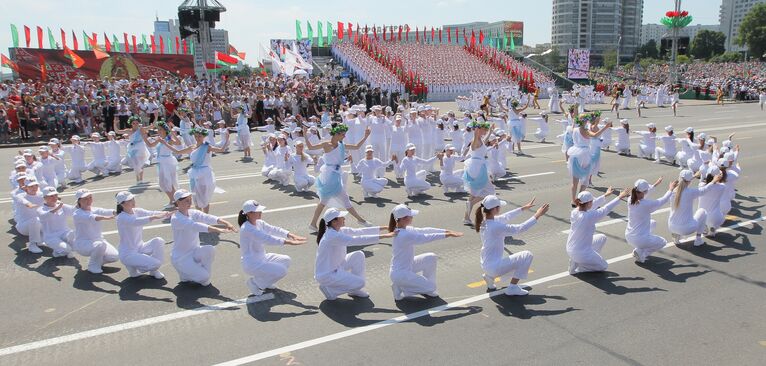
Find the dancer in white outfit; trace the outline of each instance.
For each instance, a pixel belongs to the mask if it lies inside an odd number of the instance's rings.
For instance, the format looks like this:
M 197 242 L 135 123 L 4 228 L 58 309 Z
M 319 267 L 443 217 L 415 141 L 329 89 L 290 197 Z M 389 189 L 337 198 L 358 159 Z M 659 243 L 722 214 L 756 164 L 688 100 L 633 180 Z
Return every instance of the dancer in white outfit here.
M 293 172 L 293 181 L 297 191 L 302 192 L 307 191 L 315 182 L 315 177 L 309 174 L 307 168 L 313 161 L 310 155 L 304 152 L 304 142 L 299 140 L 295 142 L 295 153 L 290 156 L 288 163 Z
M 307 140 L 306 145 L 310 150 L 317 149 L 321 149 L 325 152 L 322 158 L 324 164 L 316 181 L 317 189 L 320 201 L 316 208 L 309 227 L 313 232 L 318 230 L 316 223 L 325 207 L 329 205 L 338 205 L 343 207 L 363 225 L 371 225 L 352 206 L 344 185 L 343 173 L 341 168 L 346 158 L 346 150 L 358 150 L 364 143 L 369 136 L 371 131 L 366 128 L 363 138 L 357 143 L 353 145 L 347 145 L 343 143 L 348 127 L 341 124 L 334 124 L 330 132 L 331 136 L 330 140 L 323 141 L 316 145 Z M 304 136 L 307 134 L 304 126 Z
M 617 142 L 615 146 L 616 151 L 620 155 L 630 155 L 630 137 L 629 135 L 630 131 L 630 127 L 627 119 L 620 119 L 621 127 L 614 127 L 610 128 L 617 134 Z
M 365 158 L 359 161 L 357 165 L 357 170 L 361 178 L 360 183 L 365 198 L 370 197 L 376 197 L 384 188 L 388 180 L 384 178 L 376 176 L 381 170 L 392 164 L 394 157 L 390 160 L 384 162 L 379 159 L 374 157 L 375 151 L 373 145 L 367 145 L 365 149 Z
M 199 234 L 203 232 L 218 234 L 223 234 L 238 231 L 231 223 L 219 217 L 191 209 L 192 202 L 191 198 L 192 194 L 188 190 L 180 189 L 175 192 L 173 199 L 177 210 L 173 215 L 170 222 L 173 234 L 173 247 L 171 253 L 171 263 L 178 272 L 180 282 L 190 281 L 205 286 L 210 284 L 212 272 L 212 265 L 215 255 L 215 246 L 200 244 Z
M 82 176 L 82 172 L 86 171 L 85 152 L 84 148 L 80 143 L 80 139 L 78 135 L 73 135 L 70 140 L 72 144 L 61 148 L 70 156 L 71 164 L 67 173 L 67 177 L 66 178 L 78 184 L 83 182 Z
M 250 131 L 250 128 L 248 124 L 248 117 L 244 110 L 243 106 L 237 106 L 232 112 L 232 118 L 236 118 L 236 122 L 237 140 L 239 146 L 244 152 L 244 159 L 251 159 L 251 151 L 252 143 Z
M 109 131 L 107 134 L 107 141 L 105 141 L 107 162 L 106 169 L 109 174 L 120 173 L 122 169 L 121 166 L 121 162 L 122 158 L 121 153 L 122 147 L 128 144 L 125 140 L 116 140 L 116 133 L 113 131 Z
M 423 295 L 429 297 L 438 297 L 436 282 L 437 255 L 433 253 L 426 253 L 415 255 L 415 246 L 450 237 L 461 237 L 463 233 L 434 228 L 420 228 L 412 227 L 413 217 L 418 214 L 418 210 L 412 210 L 403 204 L 394 207 L 391 214 L 388 228 L 389 232 L 396 234 L 392 244 L 392 256 L 389 274 L 391 279 L 394 299 L 398 301 L 406 297 L 417 295 Z
M 694 129 L 691 127 L 687 127 L 684 131 L 688 137 L 684 138 L 677 138 L 676 140 L 680 147 L 680 151 L 677 152 L 675 159 L 679 166 L 679 169 L 683 169 L 688 168 L 689 162 L 696 153 L 696 147 L 694 144 Z
M 638 153 L 638 157 L 643 158 L 647 158 L 652 159 L 655 152 L 656 146 L 656 125 L 653 123 L 648 123 L 646 126 L 649 131 L 634 131 L 634 133 L 641 135 L 642 139 L 639 145 Z
M 54 257 L 59 257 L 66 256 L 71 258 L 75 255 L 72 248 L 74 240 L 74 232 L 67 225 L 67 219 L 73 215 L 75 208 L 58 200 L 58 193 L 55 187 L 51 186 L 43 189 L 44 204 L 37 208 L 37 211 L 42 229 L 42 239 L 46 246 L 52 248 Z
M 466 210 L 464 214 L 464 224 L 472 225 L 473 223 L 470 218 L 473 207 L 481 201 L 486 195 L 495 195 L 495 188 L 489 178 L 489 172 L 487 158 L 487 151 L 486 140 L 489 131 L 493 126 L 486 122 L 471 122 L 470 127 L 475 130 L 472 141 L 468 147 L 469 149 L 465 157 L 466 159 L 463 177 L 464 187 L 470 194 L 469 199 L 466 204 Z
M 699 208 L 705 210 L 707 214 L 705 222 L 707 228 L 706 233 L 711 237 L 715 235 L 716 231 L 725 221 L 725 213 L 721 211 L 721 206 L 724 201 L 729 201 L 729 197 L 726 193 L 727 189 L 726 185 L 727 175 L 717 166 L 713 165 L 701 174 L 701 179 L 700 186 L 704 186 L 709 183 L 710 187 L 699 197 Z M 715 177 L 719 177 L 716 183 L 710 184 Z
M 107 166 L 106 143 L 100 141 L 101 137 L 99 133 L 95 132 L 90 135 L 91 141 L 85 142 L 82 144 L 90 148 L 93 160 L 85 168 L 98 176 L 102 176 L 108 174 Z
M 265 289 L 274 289 L 277 281 L 285 277 L 292 260 L 286 255 L 265 252 L 265 246 L 300 245 L 306 243 L 306 238 L 291 233 L 287 230 L 269 224 L 262 219 L 263 211 L 267 208 L 254 200 L 247 200 L 238 216 L 238 222 L 240 230 L 241 263 L 245 273 L 250 276 L 247 281 L 247 285 L 253 295 L 258 296 L 262 295 Z
M 509 121 L 511 133 L 511 153 L 518 149 L 518 154 L 523 155 L 521 144 L 525 136 L 525 126 L 521 119 L 521 113 L 529 107 L 528 103 L 522 108 L 518 108 L 519 103 L 516 99 L 508 102 L 507 110 L 509 117 Z
M 400 170 L 404 172 L 404 180 L 407 196 L 410 197 L 424 193 L 431 188 L 431 184 L 425 179 L 428 174 L 426 170 L 417 170 L 421 166 L 427 166 L 433 163 L 441 153 L 428 159 L 424 159 L 416 156 L 416 148 L 414 144 L 411 143 L 407 145 L 405 152 L 405 156 L 399 164 Z
M 103 237 L 101 225 L 101 221 L 112 220 L 115 218 L 116 211 L 96 207 L 92 207 L 93 200 L 92 193 L 86 189 L 80 189 L 75 192 L 75 196 L 77 209 L 73 212 L 73 219 L 75 230 L 74 242 L 73 247 L 78 254 L 90 257 L 89 262 L 87 267 L 89 272 L 96 274 L 102 273 L 102 265 L 109 263 L 116 262 L 119 258 L 117 249 L 113 246 Z
M 662 147 L 658 146 L 655 149 L 655 163 L 659 164 L 663 158 L 665 159 L 673 165 L 675 165 L 677 151 L 676 144 L 676 138 L 672 126 L 665 126 L 666 136 L 657 137 L 662 143 Z
M 14 196 L 16 210 L 15 225 L 16 230 L 22 235 L 28 237 L 27 248 L 29 252 L 37 254 L 43 253 L 39 246 L 44 244 L 42 240 L 42 227 L 38 215 L 37 209 L 42 206 L 44 201 L 42 195 L 39 191 L 39 183 L 35 180 L 31 178 L 27 178 L 22 189 L 25 192 Z
M 504 291 L 507 296 L 525 295 L 529 293 L 518 285 L 519 279 L 526 279 L 533 257 L 532 253 L 526 250 L 506 256 L 504 255 L 505 243 L 505 238 L 522 233 L 532 227 L 549 209 L 549 204 L 545 204 L 538 208 L 533 216 L 521 224 L 513 225 L 508 223 L 523 211 L 531 209 L 534 205 L 534 197 L 530 202 L 523 206 L 500 215 L 500 208 L 508 203 L 501 200 L 496 196 L 490 195 L 483 199 L 475 217 L 475 229 L 480 235 L 482 241 L 481 258 L 481 266 L 484 271 L 483 277 L 489 291 L 495 289 L 495 278 L 511 274 L 510 284 Z
M 349 212 L 328 208 L 319 223 L 319 229 L 317 235 L 318 246 L 315 265 L 315 280 L 320 284 L 319 288 L 327 300 L 334 300 L 339 296 L 346 293 L 355 297 L 369 297 L 368 293 L 363 290 L 365 283 L 365 254 L 359 250 L 347 254 L 347 247 L 352 246 L 370 245 L 378 243 L 380 239 L 395 237 L 395 232 L 382 233 L 387 227 L 379 226 L 356 229 L 345 227 L 345 217 Z
M 451 191 L 460 192 L 465 192 L 463 185 L 463 181 L 462 177 L 463 173 L 463 169 L 455 170 L 455 165 L 457 161 L 461 161 L 461 157 L 455 152 L 456 148 L 452 144 L 448 144 L 445 148 L 443 154 L 439 157 L 441 169 L 440 174 L 440 181 L 446 194 Z
M 161 121 L 156 123 L 158 134 L 158 138 L 148 138 L 146 134 L 142 135 L 147 147 L 152 148 L 156 147 L 158 180 L 160 189 L 168 196 L 169 203 L 166 207 L 168 208 L 173 206 L 173 196 L 176 190 L 179 187 L 177 169 L 178 171 L 178 162 L 173 153 L 165 144 L 159 142 L 164 139 L 169 145 L 177 145 L 181 142 L 170 129 L 168 125 Z
M 548 119 L 549 119 L 548 115 L 545 111 L 541 111 L 538 120 L 538 127 L 535 132 L 535 136 L 539 143 L 545 143 L 546 138 L 549 133 Z
M 130 277 L 136 277 L 148 272 L 156 279 L 164 279 L 164 274 L 158 271 L 164 260 L 164 248 L 165 240 L 158 237 L 153 238 L 147 241 L 143 241 L 143 227 L 152 221 L 168 219 L 173 212 L 144 210 L 136 207 L 135 197 L 131 192 L 121 191 L 116 195 L 117 209 L 116 223 L 120 241 L 119 248 L 119 258 L 127 269 Z
M 656 226 L 656 221 L 651 218 L 652 213 L 669 202 L 673 189 L 677 186 L 678 182 L 674 180 L 669 186 L 668 190 L 663 196 L 658 199 L 650 199 L 646 197 L 649 191 L 661 183 L 662 179 L 660 177 L 654 185 L 650 185 L 646 180 L 640 179 L 636 181 L 631 191 L 630 199 L 628 205 L 628 222 L 625 231 L 625 237 L 628 244 L 634 247 L 633 254 L 636 262 L 644 263 L 651 254 L 663 248 L 666 243 L 665 239 L 652 233 Z
M 668 226 L 673 238 L 675 244 L 680 244 L 681 235 L 697 234 L 693 246 L 700 246 L 704 243 L 702 236 L 706 227 L 707 212 L 704 208 L 700 208 L 694 211 L 694 201 L 705 193 L 710 188 L 712 184 L 716 183 L 721 179 L 720 175 L 715 176 L 710 182 L 700 188 L 688 186 L 695 176 L 690 170 L 682 170 L 679 175 L 678 185 L 673 192 L 671 207 L 671 213 L 668 219 Z
M 598 139 L 601 134 L 608 128 L 612 127 L 611 123 L 607 123 L 601 128 L 596 131 L 589 129 L 589 124 L 593 124 L 597 128 L 600 116 L 600 112 L 595 112 L 591 113 L 578 115 L 575 120 L 575 127 L 573 130 L 573 138 L 574 146 L 568 149 L 567 154 L 569 157 L 567 164 L 570 175 L 572 177 L 571 190 L 571 199 L 575 208 L 575 200 L 577 193 L 582 191 L 586 188 L 589 178 L 593 172 L 591 164 L 593 160 L 591 145 L 591 139 Z M 600 149 L 595 148 L 596 154 L 598 154 L 597 159 L 600 155 Z M 597 146 L 600 147 L 600 140 Z
M 618 197 L 601 207 L 605 200 L 614 190 L 610 186 L 604 195 L 594 200 L 593 195 L 587 191 L 579 192 L 575 202 L 578 207 L 571 211 L 570 220 L 571 226 L 566 245 L 566 250 L 569 257 L 569 273 L 572 274 L 584 272 L 605 271 L 609 265 L 600 253 L 608 238 L 603 234 L 595 234 L 596 223 L 612 211 L 622 199 L 630 195 L 630 189 L 623 190 Z
M 139 117 L 133 116 L 128 120 L 131 125 L 131 129 L 118 130 L 117 133 L 129 133 L 129 142 L 126 155 L 123 163 L 133 169 L 136 177 L 136 184 L 143 184 L 143 171 L 144 167 L 149 162 L 150 154 L 146 145 L 143 137 L 146 133 L 145 128 L 141 126 L 141 121 Z
M 56 138 L 52 138 L 48 144 L 50 148 L 50 155 L 59 158 L 54 160 L 55 163 L 54 168 L 57 177 L 58 187 L 61 188 L 65 187 L 66 183 L 67 169 L 66 163 L 64 159 L 65 155 L 65 151 L 61 147 L 60 141 Z

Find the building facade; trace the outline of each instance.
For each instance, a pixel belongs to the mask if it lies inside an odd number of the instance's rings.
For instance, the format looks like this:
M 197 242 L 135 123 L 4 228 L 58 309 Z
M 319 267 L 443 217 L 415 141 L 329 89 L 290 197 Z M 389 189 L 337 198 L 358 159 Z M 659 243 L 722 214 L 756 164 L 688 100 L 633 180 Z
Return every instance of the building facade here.
M 668 28 L 660 24 L 644 24 L 642 27 L 640 44 L 642 45 L 647 43 L 648 41 L 653 40 L 659 45 L 662 38 L 670 35 Z M 720 31 L 720 25 L 690 25 L 678 32 L 681 37 L 689 37 L 689 41 L 692 42 L 698 33 L 703 30 Z
M 176 37 L 180 37 L 179 24 L 178 20 L 171 19 L 166 21 L 155 20 L 154 25 L 154 36 L 157 40 L 161 35 L 167 44 Z M 208 62 L 214 62 L 214 53 L 217 52 L 227 53 L 229 42 L 227 30 L 214 28 L 210 29 L 211 37 L 211 49 L 208 53 Z M 194 63 L 195 73 L 198 77 L 204 75 L 206 70 L 202 47 L 194 46 Z M 195 45 L 198 45 L 194 36 L 190 36 L 189 40 L 194 39 Z
M 736 39 L 739 35 L 739 28 L 741 23 L 745 16 L 755 4 L 766 3 L 766 0 L 723 0 L 720 9 L 719 15 L 720 29 L 726 37 L 725 44 L 725 50 L 735 52 L 742 52 L 746 50 L 746 47 L 741 47 L 736 44 Z
M 480 31 L 484 34 L 487 39 L 495 37 L 508 37 L 513 36 L 514 46 L 519 47 L 523 46 L 524 27 L 524 23 L 516 21 L 500 21 L 496 22 L 476 22 L 457 24 L 443 25 L 441 30 L 445 31 L 449 29 L 454 37 L 455 30 L 457 29 L 459 34 L 458 43 L 463 45 L 462 30 L 466 30 L 469 41 L 472 29 L 478 37 Z M 414 35 L 410 33 L 410 38 L 414 41 Z M 448 38 L 444 34 L 443 39 Z
M 632 58 L 640 44 L 642 27 L 643 5 L 643 0 L 553 0 L 552 25 L 552 45 L 559 50 L 560 55 L 565 56 L 570 48 L 581 48 L 590 49 L 591 55 L 598 59 L 606 52 L 619 49 L 620 58 Z

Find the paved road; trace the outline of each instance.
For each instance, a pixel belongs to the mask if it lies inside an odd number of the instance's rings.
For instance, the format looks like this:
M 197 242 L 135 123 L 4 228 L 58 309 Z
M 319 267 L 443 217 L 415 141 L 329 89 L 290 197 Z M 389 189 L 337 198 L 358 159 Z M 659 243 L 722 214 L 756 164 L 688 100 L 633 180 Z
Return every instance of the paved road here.
M 721 137 L 736 131 L 735 142 L 742 145 L 743 176 L 738 183 L 737 202 L 721 233 L 701 247 L 669 246 L 641 266 L 634 263 L 624 239 L 626 204 L 621 204 L 598 229 L 609 238 L 603 253 L 611 262 L 607 273 L 571 276 L 565 273 L 567 258 L 563 248 L 568 225 L 568 178 L 559 144 L 525 143 L 527 156 L 508 158 L 512 176 L 498 184 L 498 193 L 515 207 L 536 196 L 539 203 L 552 202 L 551 211 L 528 232 L 507 243 L 507 251 L 530 250 L 536 255 L 527 281 L 533 291 L 525 298 L 507 298 L 500 293 L 488 293 L 480 278 L 478 234 L 461 224 L 464 196 L 442 194 L 435 175 L 430 195 L 410 200 L 394 181 L 377 200 L 361 201 L 360 186 L 352 183 L 349 191 L 361 212 L 373 222 L 385 224 L 391 208 L 402 201 L 421 211 L 414 224 L 465 231 L 465 237 L 434 242 L 418 249 L 439 254 L 438 284 L 441 298 L 393 302 L 389 282 L 390 241 L 361 248 L 367 257 L 368 299 L 325 301 L 312 279 L 315 244 L 277 249 L 294 259 L 288 275 L 271 295 L 250 303 L 239 260 L 238 235 L 202 235 L 203 241 L 217 247 L 212 286 L 204 288 L 181 283 L 169 262 L 163 269 L 168 278 L 158 281 L 148 277 L 130 279 L 121 264 L 110 265 L 102 276 L 82 271 L 87 258 L 53 259 L 47 249 L 41 256 L 28 253 L 9 225 L 3 236 L 8 245 L 0 248 L 1 312 L 0 319 L 0 364 L 207 364 L 256 362 L 269 365 L 386 364 L 626 364 L 717 364 L 762 365 L 766 355 L 766 322 L 763 311 L 766 289 L 766 266 L 762 256 L 766 153 L 759 146 L 766 138 L 766 115 L 753 104 L 685 107 L 675 119 L 669 109 L 648 109 L 644 118 L 632 120 L 634 130 L 645 123 L 673 124 L 678 131 L 687 126 Z M 238 153 L 216 156 L 212 164 L 224 193 L 213 197 L 212 213 L 233 219 L 243 200 L 254 198 L 269 207 L 265 220 L 303 235 L 317 199 L 313 194 L 299 194 L 267 184 L 259 174 L 261 159 L 243 164 Z M 677 177 L 678 168 L 604 152 L 601 177 L 594 180 L 599 192 L 609 185 L 625 188 L 638 178 Z M 95 205 L 111 208 L 115 191 L 132 186 L 132 172 L 89 182 L 85 186 L 95 191 Z M 140 207 L 159 209 L 167 198 L 153 185 L 136 190 Z M 160 223 L 146 229 L 145 237 L 160 236 L 171 241 L 170 228 Z M 659 235 L 667 237 L 666 210 L 656 214 Z M 117 243 L 114 223 L 106 223 L 107 238 Z M 2 217 L 11 217 L 8 200 L 0 198 Z M 14 150 L 0 150 L 0 160 L 8 161 Z M 62 195 L 67 203 L 72 201 L 73 186 Z M 153 167 L 146 172 L 149 181 L 156 179 Z

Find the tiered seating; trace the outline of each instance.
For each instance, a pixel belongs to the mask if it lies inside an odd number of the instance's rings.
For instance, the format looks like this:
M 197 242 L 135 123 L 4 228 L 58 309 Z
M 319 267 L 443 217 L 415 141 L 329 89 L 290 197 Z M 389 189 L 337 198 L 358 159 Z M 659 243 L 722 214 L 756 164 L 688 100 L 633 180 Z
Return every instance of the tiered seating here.
M 358 78 L 367 82 L 374 88 L 378 87 L 382 90 L 404 92 L 404 86 L 393 73 L 372 58 L 361 49 L 350 42 L 346 42 L 339 44 L 334 44 L 332 50 L 333 56 L 337 58 L 341 64 L 355 74 Z

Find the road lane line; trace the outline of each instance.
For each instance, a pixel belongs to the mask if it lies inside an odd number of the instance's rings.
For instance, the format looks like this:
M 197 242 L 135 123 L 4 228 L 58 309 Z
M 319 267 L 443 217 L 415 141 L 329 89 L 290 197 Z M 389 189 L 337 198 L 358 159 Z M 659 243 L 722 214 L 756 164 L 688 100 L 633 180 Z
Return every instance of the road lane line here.
M 550 171 L 548 172 L 538 173 L 525 175 L 517 176 L 513 176 L 505 178 L 501 178 L 495 180 L 497 181 L 501 181 L 516 180 L 523 178 L 527 178 L 555 174 L 555 172 Z
M 0 357 L 28 351 L 120 332 L 127 330 L 150 326 L 170 321 L 246 305 L 248 299 L 244 298 L 217 304 L 114 325 L 71 334 L 27 343 L 0 349 Z M 366 326 L 352 329 L 345 331 L 248 356 L 219 364 L 220 365 L 239 365 L 256 361 L 278 355 L 345 338 L 425 316 L 439 313 L 451 309 L 484 300 L 504 293 L 502 289 L 440 306 L 400 316 Z M 569 276 L 570 274 L 566 271 L 523 283 L 523 285 L 532 286 L 549 282 Z M 718 229 L 718 232 L 727 232 L 745 226 L 766 220 L 766 215 L 759 218 L 742 222 Z M 610 263 L 615 263 L 632 258 L 632 253 L 606 260 Z M 693 241 L 695 237 L 691 236 L 680 241 L 683 243 Z M 667 244 L 665 248 L 675 246 L 672 242 Z

